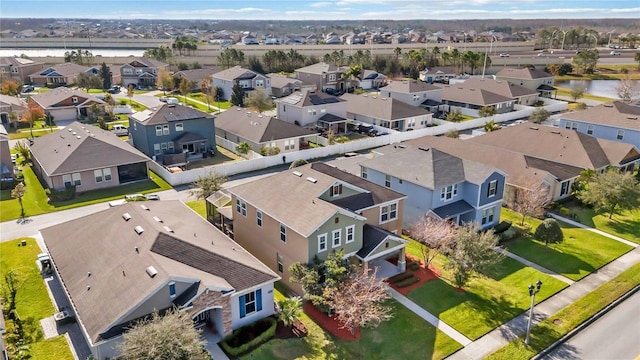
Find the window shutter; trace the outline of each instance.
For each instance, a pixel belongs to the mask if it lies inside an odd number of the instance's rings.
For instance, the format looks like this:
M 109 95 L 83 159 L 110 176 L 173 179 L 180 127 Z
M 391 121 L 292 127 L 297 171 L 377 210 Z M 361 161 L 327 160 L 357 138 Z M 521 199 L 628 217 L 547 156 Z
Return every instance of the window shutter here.
M 255 299 L 256 297 L 256 309 L 258 312 L 262 310 L 262 304 L 261 289 L 257 289 L 259 290 L 256 290 Z
M 342 190 L 342 184 L 339 184 L 339 194 L 343 194 L 342 193 L 343 188 Z
M 246 316 L 245 297 L 244 295 L 243 295 L 239 297 L 239 298 L 240 318 L 244 318 Z
M 485 196 L 489 197 L 491 194 L 491 184 L 492 186 L 491 182 L 489 182 L 487 190 L 487 195 Z
M 330 196 L 334 196 L 334 189 L 333 184 L 330 188 Z

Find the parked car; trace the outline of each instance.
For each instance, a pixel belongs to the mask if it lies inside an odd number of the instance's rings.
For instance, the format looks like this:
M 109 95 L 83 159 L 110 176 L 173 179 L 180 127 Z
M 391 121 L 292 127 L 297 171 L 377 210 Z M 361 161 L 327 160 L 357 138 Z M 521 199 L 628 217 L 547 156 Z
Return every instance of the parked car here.
M 31 92 L 35 90 L 34 86 L 30 85 L 25 85 L 22 90 L 23 93 L 27 93 Z
M 621 52 L 619 51 L 612 51 L 611 50 L 610 55 L 617 56 L 621 55 Z
M 155 194 L 146 194 L 145 197 L 147 200 L 154 200 L 152 201 L 160 200 L 160 199 L 159 195 Z
M 543 52 L 541 52 L 537 54 L 538 57 L 542 57 L 547 56 L 547 53 Z
M 331 88 L 328 88 L 324 90 L 324 92 L 330 95 L 336 96 L 340 96 L 340 95 L 344 94 L 344 91 L 339 90 Z
M 115 135 L 120 136 L 125 136 L 129 134 L 128 127 L 125 126 L 120 124 L 114 124 L 111 130 Z
M 498 57 L 502 57 L 505 58 L 511 56 L 507 53 L 502 53 L 498 55 L 500 56 Z
M 116 94 L 120 93 L 121 89 L 119 86 L 115 85 L 113 86 L 111 86 L 107 91 L 107 92 L 112 94 Z
M 167 96 L 162 96 L 158 99 L 162 102 L 166 102 L 167 100 Z
M 371 129 L 370 131 L 369 129 L 368 136 L 373 137 L 375 137 L 379 135 L 379 133 L 377 129 Z
M 166 103 L 170 105 L 176 105 L 180 103 L 178 99 L 173 97 L 167 97 L 165 100 Z

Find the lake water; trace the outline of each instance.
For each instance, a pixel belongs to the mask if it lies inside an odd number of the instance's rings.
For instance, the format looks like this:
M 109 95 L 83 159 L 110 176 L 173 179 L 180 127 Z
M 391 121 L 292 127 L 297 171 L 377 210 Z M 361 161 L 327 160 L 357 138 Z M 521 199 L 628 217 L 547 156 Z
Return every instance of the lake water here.
M 570 80 L 568 81 L 560 81 L 555 83 L 555 86 L 569 88 L 584 88 L 586 93 L 589 93 L 595 95 L 613 98 L 618 98 L 616 91 L 616 87 L 620 84 L 620 80 Z M 636 80 L 632 80 L 633 87 L 636 91 L 640 90 L 640 81 Z
M 0 57 L 4 57 L 19 56 L 23 54 L 30 57 L 64 57 L 65 52 L 75 50 L 70 48 L 66 49 L 4 49 L 0 48 Z M 130 56 L 139 57 L 143 56 L 144 50 L 134 49 L 93 49 L 92 52 L 94 56 L 113 57 L 126 57 Z

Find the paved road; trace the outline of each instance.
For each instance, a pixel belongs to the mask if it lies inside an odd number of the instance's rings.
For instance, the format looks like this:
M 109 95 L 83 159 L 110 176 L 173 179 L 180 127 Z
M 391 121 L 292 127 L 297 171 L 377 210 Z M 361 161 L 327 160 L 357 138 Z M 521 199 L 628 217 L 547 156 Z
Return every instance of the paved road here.
M 546 358 L 558 360 L 562 359 L 601 360 L 633 360 L 640 355 L 640 291 L 586 328 L 580 333 L 548 355 Z

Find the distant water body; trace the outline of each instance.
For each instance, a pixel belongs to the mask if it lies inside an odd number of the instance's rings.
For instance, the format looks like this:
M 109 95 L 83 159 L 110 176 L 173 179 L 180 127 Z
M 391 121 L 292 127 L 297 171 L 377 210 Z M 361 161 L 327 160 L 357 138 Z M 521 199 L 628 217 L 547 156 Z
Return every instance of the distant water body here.
M 4 57 L 19 56 L 23 54 L 29 57 L 64 57 L 65 52 L 75 50 L 70 48 L 66 49 L 10 49 L 0 48 L 0 57 Z M 94 56 L 111 57 L 126 57 L 131 56 L 138 57 L 143 56 L 144 50 L 136 49 L 93 49 L 92 52 Z

